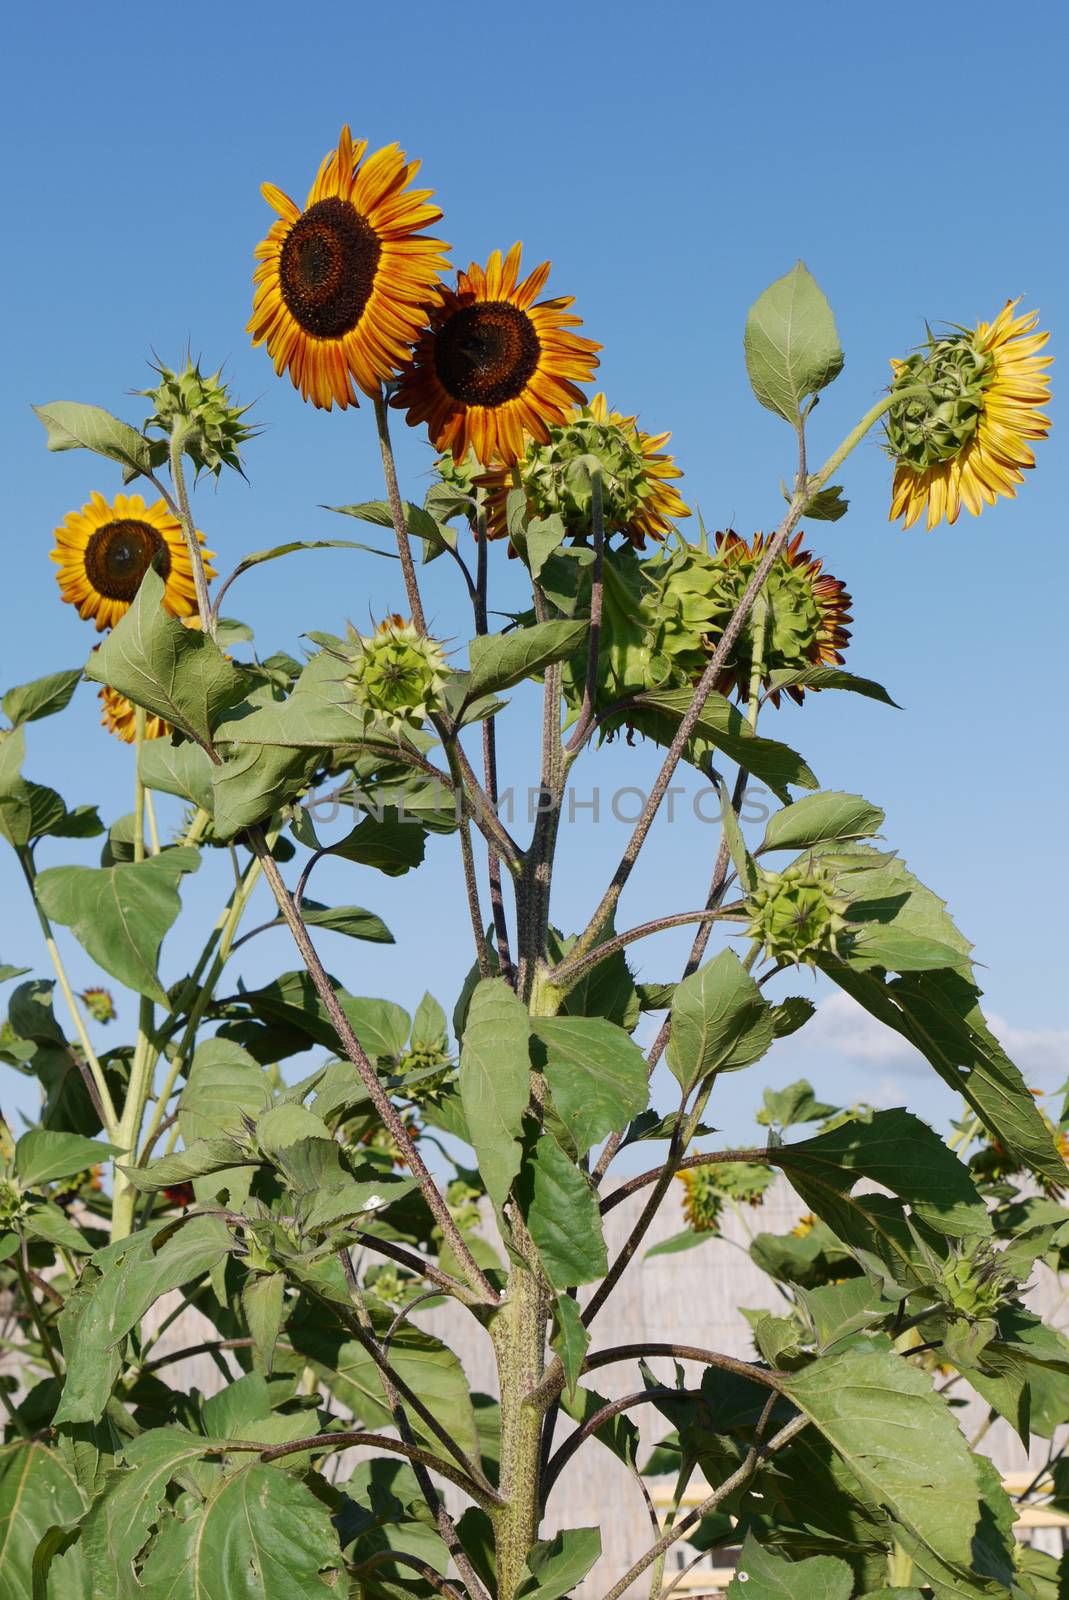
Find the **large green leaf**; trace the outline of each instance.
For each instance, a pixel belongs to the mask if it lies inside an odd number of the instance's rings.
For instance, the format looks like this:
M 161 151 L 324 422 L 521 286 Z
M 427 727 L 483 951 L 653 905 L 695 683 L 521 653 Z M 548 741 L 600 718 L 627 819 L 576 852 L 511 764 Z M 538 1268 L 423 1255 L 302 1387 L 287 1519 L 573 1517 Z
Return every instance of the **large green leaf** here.
M 521 1164 L 520 1136 L 530 1094 L 529 1021 L 525 1006 L 501 978 L 482 979 L 471 997 L 460 1056 L 459 1085 L 462 1103 L 484 1184 L 495 1205 L 502 1207 Z
M 865 844 L 846 844 L 842 851 L 832 850 L 831 860 L 849 868 L 839 877 L 839 889 L 849 901 L 845 915 L 852 935 L 844 959 L 852 966 L 865 969 L 881 966 L 894 971 L 926 970 L 934 967 L 953 966 L 970 976 L 972 944 L 958 931 L 942 899 L 920 882 L 898 858 L 887 859 Z
M 695 726 L 695 740 L 706 742 L 767 784 L 781 800 L 788 801 L 788 785 L 814 790 L 819 788 L 818 780 L 801 756 L 787 745 L 755 734 L 749 724 L 734 705 L 714 691 L 707 698 Z M 635 697 L 636 724 L 654 737 L 668 743 L 693 700 L 693 692 L 688 689 L 644 693 Z M 650 723 L 640 717 L 644 709 L 657 714 L 664 727 L 658 728 L 656 718 Z
M 471 672 L 467 693 L 468 701 L 509 688 L 574 653 L 586 634 L 588 625 L 585 621 L 556 620 L 537 624 L 526 628 L 474 638 L 469 647 Z
M 181 902 L 177 887 L 182 874 L 197 870 L 201 858 L 194 848 L 171 848 L 138 863 L 124 863 L 107 868 L 59 867 L 44 870 L 35 881 L 41 906 L 51 919 L 68 927 L 97 964 L 124 984 L 160 1004 L 167 1004 L 167 996 L 156 974 L 161 941 L 178 916 Z
M 69 1296 L 58 1323 L 67 1365 L 66 1382 L 54 1422 L 92 1422 L 103 1414 L 121 1364 L 119 1345 L 158 1297 L 204 1275 L 230 1252 L 232 1242 L 224 1223 L 212 1217 L 194 1217 L 157 1247 L 154 1232 L 143 1233 L 123 1242 L 121 1259 L 106 1251 L 92 1258 L 102 1268 L 102 1276 Z
M 518 1600 L 559 1600 L 581 1582 L 601 1554 L 601 1533 L 598 1527 L 563 1529 L 550 1540 L 536 1540 L 527 1558 L 528 1577 L 519 1588 Z
M 846 1563 L 830 1556 L 816 1556 L 800 1561 L 791 1561 L 772 1550 L 764 1548 L 748 1533 L 737 1561 L 735 1575 L 727 1591 L 728 1600 L 850 1600 L 854 1587 L 853 1571 Z
M 686 1092 L 713 1071 L 736 1070 L 759 1060 L 772 1045 L 774 1034 L 771 1010 L 754 981 L 732 950 L 724 950 L 699 970 L 678 984 L 673 995 L 667 1064 Z
M 225 1173 L 230 1177 L 232 1168 L 243 1165 L 253 1166 L 262 1164 L 260 1158 L 231 1138 L 196 1140 L 183 1151 L 162 1157 L 145 1167 L 122 1166 L 134 1189 L 147 1193 L 212 1174 Z
M 898 708 L 886 689 L 877 682 L 856 675 L 838 668 L 823 666 L 816 666 L 803 669 L 778 669 L 769 674 L 769 687 L 775 689 L 796 685 L 818 689 L 837 689 L 853 692 L 863 697 L 874 699 L 893 707 Z
M 1055 1147 L 1053 1135 L 1041 1116 L 1021 1074 L 987 1027 L 979 1004 L 980 992 L 955 970 L 942 970 L 907 974 L 889 981 L 877 972 L 858 972 L 831 958 L 821 960 L 822 969 L 866 1010 L 907 1039 L 929 1062 L 948 1085 L 961 1094 L 1014 1159 L 1059 1182 L 1066 1182 L 1066 1167 Z
M 565 1017 L 533 1018 L 530 1025 L 545 1054 L 543 1068 L 552 1093 L 554 1105 L 581 1155 L 609 1133 L 621 1130 L 646 1107 L 648 1099 L 646 1058 L 623 1029 L 600 1017 Z
M 152 567 L 145 574 L 133 604 L 101 646 L 91 656 L 85 670 L 87 678 L 108 685 L 207 748 L 211 745 L 213 728 L 225 712 L 240 702 L 247 688 L 246 676 L 230 663 L 209 635 L 186 627 L 163 609 L 164 582 Z
M 528 1228 L 550 1282 L 558 1291 L 591 1282 L 605 1276 L 608 1264 L 597 1196 L 587 1176 L 572 1162 L 551 1134 L 547 1133 L 537 1138 L 526 1154 L 517 1186 L 517 1195 Z
M 338 1594 L 343 1561 L 329 1510 L 303 1483 L 284 1470 L 256 1463 L 218 1481 L 203 1505 L 190 1509 L 185 1521 L 175 1516 L 164 1523 L 142 1575 L 142 1589 L 156 1600 L 295 1600 L 326 1600 Z
M 933 1391 L 929 1377 L 890 1351 L 854 1351 L 824 1357 L 782 1380 L 784 1392 L 804 1412 L 859 1481 L 868 1500 L 886 1508 L 894 1519 L 948 1564 L 968 1570 L 974 1533 L 980 1514 L 977 1470 L 965 1439 L 944 1401 Z
M 191 1465 L 204 1455 L 207 1441 L 177 1426 L 148 1431 L 128 1445 L 123 1454 L 124 1467 L 110 1477 L 103 1494 L 95 1501 L 83 1525 L 82 1544 L 92 1574 L 92 1600 L 127 1600 L 144 1595 L 133 1564 L 147 1543 L 163 1509 L 171 1481 L 182 1467 Z
M 33 1590 L 32 1567 L 35 1548 L 51 1526 L 74 1523 L 85 1511 L 85 1501 L 76 1481 L 55 1452 L 42 1443 L 22 1441 L 0 1450 L 0 1600 L 28 1600 Z M 90 1600 L 89 1576 L 84 1554 L 76 1547 L 53 1562 L 48 1589 L 49 1600 Z
M 753 390 L 760 403 L 796 426 L 801 422 L 803 400 L 818 393 L 838 376 L 844 362 L 834 318 L 827 300 L 801 260 L 791 271 L 768 287 L 749 310 L 744 337 L 746 364 Z
M 118 1153 L 117 1147 L 71 1133 L 35 1128 L 23 1134 L 17 1142 L 15 1155 L 16 1169 L 21 1185 L 26 1189 L 74 1175 Z
M 162 738 L 146 742 L 140 751 L 139 765 L 142 781 L 149 788 L 176 796 L 210 812 L 213 804 L 212 763 L 205 750 L 192 741 L 177 746 Z
M 212 1037 L 197 1047 L 178 1105 L 179 1127 L 187 1152 L 200 1141 L 217 1141 L 245 1133 L 245 1116 L 255 1120 L 273 1101 L 268 1075 L 257 1061 L 233 1041 Z M 230 1207 L 240 1207 L 247 1196 L 254 1168 L 246 1165 L 229 1169 L 214 1168 L 209 1181 L 195 1183 L 197 1199 L 206 1204 L 224 1187 L 228 1190 Z
M 58 713 L 66 707 L 82 677 L 82 669 L 78 668 L 51 674 L 7 690 L 2 697 L 2 707 L 14 727 Z
M 389 876 L 402 875 L 422 862 L 425 851 L 425 834 L 414 818 L 401 816 L 396 807 L 383 807 L 381 816 L 369 813 L 338 843 L 329 847 L 329 854 L 363 865 L 370 866 Z
M 786 849 L 801 850 L 822 842 L 854 840 L 870 836 L 878 831 L 884 820 L 884 812 L 858 796 L 834 792 L 823 792 L 803 797 L 773 815 L 767 825 L 764 837 L 756 852 Z
M 52 451 L 85 448 L 121 465 L 126 471 L 126 479 L 152 470 L 152 443 L 133 428 L 100 407 L 78 402 L 56 401 L 32 407 L 47 432 L 47 448 Z
M 968 1169 L 929 1126 L 902 1108 L 873 1113 L 870 1121 L 850 1121 L 811 1139 L 778 1148 L 775 1158 L 803 1198 L 834 1230 L 839 1206 L 850 1204 L 849 1193 L 860 1176 L 871 1180 L 906 1200 L 919 1218 L 942 1233 L 956 1237 L 991 1233 L 990 1216 Z

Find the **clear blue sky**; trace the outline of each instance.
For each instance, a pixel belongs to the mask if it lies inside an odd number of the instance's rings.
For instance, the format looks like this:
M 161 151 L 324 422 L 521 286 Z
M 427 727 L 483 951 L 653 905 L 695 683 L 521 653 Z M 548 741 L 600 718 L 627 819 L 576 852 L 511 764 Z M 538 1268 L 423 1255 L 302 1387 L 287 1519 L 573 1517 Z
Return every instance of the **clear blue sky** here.
M 151 349 L 173 364 L 187 344 L 227 370 L 268 431 L 248 452 L 248 478 L 201 490 L 197 517 L 225 571 L 245 553 L 294 537 L 363 536 L 318 507 L 380 495 L 371 411 L 326 416 L 306 407 L 246 338 L 253 247 L 271 220 L 258 185 L 268 178 L 300 200 L 343 120 L 376 145 L 394 140 L 423 161 L 459 265 L 522 237 L 530 265 L 551 256 L 553 291 L 574 293 L 588 333 L 604 345 L 599 387 L 653 431 L 671 427 L 687 494 L 711 526 L 750 532 L 778 520 L 780 479 L 791 472 L 790 432 L 749 396 L 740 343 L 747 305 L 801 255 L 821 282 L 837 315 L 847 366 L 813 419 L 813 454 L 824 455 L 883 388 L 890 358 L 919 340 L 926 321 L 990 319 L 1009 295 L 1040 308 L 1058 357 L 1068 323 L 1064 9 L 1047 0 L 1029 5 L 1019 32 L 1002 5 L 953 1 L 897 22 L 894 8 L 840 4 L 594 3 L 501 8 L 238 4 L 187 16 L 120 2 L 96 8 L 60 3 L 12 13 L 4 33 L 10 63 L 1 107 L 8 240 L 4 253 L 5 624 L 1 675 L 5 686 L 83 660 L 96 635 L 59 601 L 48 554 L 54 525 L 93 490 L 119 487 L 105 465 L 85 455 L 48 456 L 30 402 L 90 399 L 136 421 Z M 874 441 L 848 464 L 849 517 L 812 528 L 812 542 L 854 594 L 855 630 L 847 665 L 888 684 L 903 713 L 831 693 L 769 717 L 769 730 L 800 747 L 826 786 L 857 790 L 887 808 L 886 837 L 948 902 L 985 966 L 989 1003 L 1033 1080 L 1053 1087 L 1065 1073 L 1064 626 L 1066 584 L 1063 415 L 1055 366 L 1054 431 L 1018 500 L 929 535 L 888 525 L 889 465 Z M 454 840 L 431 840 L 429 867 L 393 884 L 352 867 L 321 878 L 315 892 L 383 912 L 399 939 L 391 950 L 324 937 L 325 958 L 349 989 L 415 1003 L 427 983 L 450 1008 L 469 960 L 466 924 L 437 921 L 459 884 Z M 241 581 L 227 608 L 253 623 L 263 653 L 401 605 L 395 564 L 327 552 L 267 567 Z M 953 1106 L 924 1070 L 875 1046 L 833 1010 L 778 1058 L 724 1086 L 714 1121 L 743 1137 L 762 1082 L 808 1071 L 825 1097 L 882 1096 L 942 1119 Z M 64 718 L 30 728 L 28 775 L 60 787 L 71 804 L 103 796 L 110 817 L 129 809 L 129 759 L 98 727 L 93 691 L 84 686 Z M 663 830 L 628 894 L 622 922 L 698 903 L 707 879 L 715 831 L 682 817 Z M 572 928 L 590 912 L 626 834 L 613 820 L 566 830 L 556 920 Z M 44 954 L 9 859 L 2 859 L 3 959 L 44 967 Z M 465 627 L 452 575 L 442 561 L 427 569 L 427 610 L 443 636 Z M 649 748 L 608 752 L 598 782 L 648 784 L 655 755 Z M 402 427 L 399 451 L 410 497 L 422 498 L 430 452 Z M 248 946 L 250 981 L 292 962 L 282 933 Z M 640 956 L 646 977 L 671 977 L 686 940 L 668 935 Z M 503 737 L 510 779 L 534 782 L 532 762 L 511 732 Z M 194 943 L 180 926 L 167 945 L 167 977 L 178 977 Z M 202 871 L 190 901 L 207 915 L 223 886 Z M 82 983 L 94 972 L 76 949 L 70 964 Z M 515 571 L 503 575 L 502 604 L 514 594 Z

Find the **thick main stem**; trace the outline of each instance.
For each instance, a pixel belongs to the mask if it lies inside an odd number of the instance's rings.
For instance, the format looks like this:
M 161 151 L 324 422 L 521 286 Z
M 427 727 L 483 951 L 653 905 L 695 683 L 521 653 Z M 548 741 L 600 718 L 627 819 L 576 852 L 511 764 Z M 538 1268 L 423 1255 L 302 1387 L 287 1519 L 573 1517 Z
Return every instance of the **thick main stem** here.
M 548 1315 L 547 1296 L 537 1272 L 514 1265 L 510 1274 L 508 1300 L 491 1322 L 490 1331 L 495 1350 L 501 1395 L 500 1432 L 501 1447 L 500 1491 L 507 1504 L 493 1512 L 497 1567 L 497 1600 L 513 1600 L 527 1575 L 526 1560 L 538 1535 L 541 1496 L 540 1477 L 541 1432 L 545 1407 L 532 1399 L 542 1380 Z

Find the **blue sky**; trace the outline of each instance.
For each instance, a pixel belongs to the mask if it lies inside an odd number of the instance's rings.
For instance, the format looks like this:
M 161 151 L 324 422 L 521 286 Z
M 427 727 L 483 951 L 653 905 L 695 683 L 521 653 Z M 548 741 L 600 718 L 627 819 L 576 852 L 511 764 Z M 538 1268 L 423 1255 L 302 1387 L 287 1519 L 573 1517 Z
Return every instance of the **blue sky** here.
M 652 430 L 671 429 L 687 496 L 713 528 L 774 526 L 792 461 L 790 432 L 750 397 L 741 352 L 745 310 L 765 285 L 803 256 L 833 304 L 846 354 L 845 371 L 814 415 L 811 453 L 823 458 L 886 384 L 889 360 L 922 337 L 925 321 L 989 319 L 1010 295 L 1040 308 L 1058 357 L 1069 320 L 1062 176 L 1068 154 L 1062 98 L 1066 26 L 1061 6 L 1033 3 L 1019 38 L 991 0 L 932 8 L 920 36 L 889 9 L 851 5 L 590 4 L 447 11 L 418 0 L 403 7 L 242 5 L 216 8 L 202 38 L 161 11 L 120 4 L 91 9 L 62 0 L 45 11 L 24 8 L 6 24 L 10 69 L 1 111 L 9 240 L 0 262 L 6 306 L 1 430 L 6 449 L 4 686 L 83 660 L 96 635 L 56 598 L 49 536 L 68 509 L 120 486 L 104 464 L 84 455 L 48 456 L 30 402 L 93 400 L 136 422 L 152 349 L 173 364 L 187 344 L 228 373 L 267 431 L 247 452 L 248 478 L 201 489 L 197 518 L 225 571 L 245 553 L 295 537 L 364 536 L 320 507 L 381 495 L 371 410 L 325 415 L 306 407 L 246 338 L 253 247 L 271 220 L 257 187 L 268 178 L 300 200 L 344 120 L 375 146 L 394 140 L 418 157 L 446 215 L 440 230 L 459 265 L 522 238 L 528 264 L 552 258 L 551 292 L 574 294 L 588 333 L 604 345 L 598 386 Z M 1053 1088 L 1066 1073 L 1063 667 L 1066 520 L 1057 484 L 1066 467 L 1057 365 L 1052 434 L 1018 500 L 929 534 L 888 524 L 889 465 L 874 439 L 847 466 L 848 518 L 813 527 L 810 542 L 853 593 L 855 624 L 847 665 L 887 684 L 903 712 L 832 693 L 769 716 L 768 730 L 802 750 L 825 786 L 860 792 L 887 809 L 886 837 L 942 896 L 977 947 L 990 1007 L 1031 1081 Z M 415 1004 L 427 984 L 450 1009 L 470 959 L 454 840 L 432 840 L 426 868 L 394 883 L 348 867 L 317 880 L 318 896 L 362 903 L 386 916 L 399 942 L 385 949 L 324 936 L 325 959 L 350 990 Z M 954 1103 L 903 1051 L 889 1050 L 834 1005 L 776 1056 L 719 1089 L 713 1117 L 730 1138 L 746 1136 L 761 1084 L 808 1072 L 823 1097 L 901 1103 L 942 1121 Z M 326 552 L 260 568 L 232 591 L 229 609 L 254 625 L 261 650 L 297 649 L 303 629 L 337 629 L 401 605 L 395 563 Z M 84 686 L 63 718 L 30 728 L 28 775 L 59 787 L 71 805 L 101 795 L 109 817 L 130 809 L 130 759 L 98 727 L 93 691 Z M 683 807 L 656 838 L 627 895 L 622 923 L 695 905 L 703 894 L 716 835 Z M 554 917 L 566 929 L 585 921 L 627 836 L 621 822 L 566 827 Z M 5 960 L 44 967 L 44 954 L 10 858 L 1 860 Z M 656 752 L 613 747 L 576 786 L 650 783 Z M 466 627 L 452 572 L 440 561 L 425 571 L 427 614 L 445 638 Z M 398 423 L 400 464 L 410 498 L 423 498 L 431 452 Z M 252 982 L 293 963 L 281 932 L 251 943 L 242 969 Z M 668 979 L 683 959 L 686 937 L 669 935 L 641 949 L 643 976 Z M 534 782 L 533 755 L 513 727 L 502 731 L 508 781 Z M 190 921 L 212 914 L 225 887 L 205 869 L 190 888 Z M 166 976 L 180 976 L 196 938 L 180 924 L 166 946 Z M 498 560 L 498 604 L 509 605 L 517 576 Z M 94 969 L 72 944 L 71 971 L 88 983 Z

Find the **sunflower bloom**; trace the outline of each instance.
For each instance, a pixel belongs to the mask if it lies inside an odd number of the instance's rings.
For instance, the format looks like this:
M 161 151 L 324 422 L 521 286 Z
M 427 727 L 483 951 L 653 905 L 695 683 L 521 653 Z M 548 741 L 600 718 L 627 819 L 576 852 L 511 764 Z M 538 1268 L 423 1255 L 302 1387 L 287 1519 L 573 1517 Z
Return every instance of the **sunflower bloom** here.
M 58 565 L 57 579 L 63 601 L 75 605 L 84 620 L 94 619 L 98 633 L 116 624 L 129 608 L 150 565 L 154 564 L 165 585 L 163 603 L 169 614 L 180 618 L 196 611 L 196 596 L 192 565 L 179 522 L 168 511 L 162 499 L 147 507 L 141 495 L 117 495 L 111 505 L 96 491 L 79 512 L 71 512 L 55 531 L 56 547 L 49 558 Z M 206 576 L 215 576 L 206 564 Z M 205 549 L 206 563 L 213 554 Z M 198 531 L 197 538 L 203 546 L 203 537 Z
M 925 513 L 929 531 L 944 519 L 953 525 L 963 505 L 972 515 L 979 515 L 985 503 L 992 506 L 999 496 L 1014 498 L 1025 470 L 1034 467 L 1034 455 L 1028 441 L 1046 437 L 1051 421 L 1039 408 L 1049 400 L 1049 357 L 1038 355 L 1050 335 L 1034 331 L 1039 313 L 1015 314 L 1019 301 L 1008 301 L 994 321 L 935 340 L 905 361 L 893 361 L 896 388 L 929 383 L 932 394 L 903 401 L 888 414 L 888 447 L 896 459 L 890 519 L 903 518 L 908 529 Z
M 137 709 L 130 700 L 108 685 L 103 685 L 99 691 L 98 697 L 102 706 L 101 725 L 116 737 L 127 744 L 135 743 Z M 173 729 L 159 716 L 146 713 L 144 735 L 146 741 L 169 736 Z
M 461 462 L 471 448 L 481 464 L 510 466 L 522 460 L 530 438 L 546 445 L 551 425 L 562 423 L 572 406 L 585 403 L 579 384 L 591 381 L 600 346 L 570 330 L 581 326 L 581 318 L 569 313 L 573 296 L 537 301 L 549 275 L 550 263 L 545 261 L 520 282 L 521 245 L 517 242 L 504 259 L 494 250 L 484 271 L 476 262 L 458 276 L 456 289 L 439 288 L 439 299 L 392 403 L 407 410 L 409 425 L 427 424 L 432 444 Z
M 303 210 L 272 183 L 262 185 L 263 195 L 279 216 L 258 248 L 253 313 L 247 329 L 256 345 L 265 344 L 280 376 L 286 369 L 304 399 L 323 409 L 358 403 L 354 383 L 372 398 L 406 361 L 426 314 L 440 270 L 448 266 L 443 244 L 419 231 L 441 219 L 441 210 L 428 203 L 432 191 L 408 189 L 420 167 L 392 143 L 364 159 L 368 141 L 353 142 L 345 125 L 336 148 L 324 158 Z
M 651 435 L 638 427 L 637 418 L 609 409 L 605 394 L 598 393 L 588 403 L 574 407 L 561 424 L 551 427 L 546 445 L 531 441 L 519 466 L 520 482 L 527 492 L 529 514 L 544 517 L 560 513 L 570 535 L 582 535 L 591 532 L 592 494 L 587 460 L 597 458 L 601 467 L 605 535 L 621 534 L 636 548 L 643 548 L 647 538 L 663 540 L 675 521 L 691 514 L 672 481 L 683 476 L 672 457 L 663 451 L 672 434 Z M 477 480 L 487 491 L 486 503 L 488 534 L 491 539 L 507 537 L 507 497 L 513 485 L 511 469 L 495 465 Z

